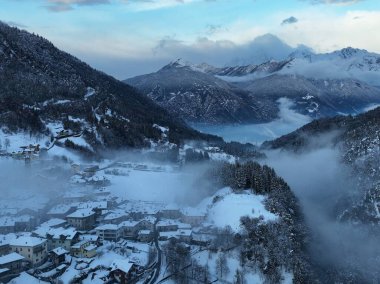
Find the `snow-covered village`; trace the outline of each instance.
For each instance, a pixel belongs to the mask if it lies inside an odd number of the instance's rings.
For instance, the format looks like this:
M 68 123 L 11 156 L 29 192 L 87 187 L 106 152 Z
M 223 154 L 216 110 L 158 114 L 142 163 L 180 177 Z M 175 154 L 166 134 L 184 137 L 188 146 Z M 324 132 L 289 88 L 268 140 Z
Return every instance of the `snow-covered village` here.
M 236 194 L 230 187 L 212 188 L 201 180 L 201 175 L 207 170 L 208 166 L 185 166 L 185 160 L 198 152 L 209 160 L 235 162 L 236 157 L 225 153 L 216 147 L 195 148 L 186 144 L 179 152 L 179 160 L 175 163 L 151 161 L 138 154 L 120 156 L 115 160 L 104 160 L 85 164 L 78 153 L 63 146 L 59 141 L 71 141 L 89 147 L 79 134 L 71 135 L 60 130 L 51 142 L 45 142 L 45 148 L 36 143 L 24 147 L 25 141 L 44 142 L 44 138 L 31 138 L 24 134 L 11 135 L 2 132 L 1 140 L 5 141 L 0 162 L 3 172 L 2 177 L 8 184 L 13 183 L 15 189 L 4 194 L 0 203 L 0 281 L 14 283 L 175 283 L 183 276 L 194 283 L 211 283 L 222 279 L 230 284 L 237 277 L 251 284 L 264 276 L 254 270 L 242 267 L 239 246 L 242 229 L 240 219 L 244 216 L 255 218 L 261 222 L 275 222 L 279 217 L 265 209 L 264 203 L 266 196 L 243 192 Z M 154 145 L 149 151 L 162 151 L 164 146 Z M 282 270 L 281 277 L 291 280 L 291 274 Z M 161 128 L 163 135 L 168 129 Z M 231 211 L 227 216 L 225 210 Z

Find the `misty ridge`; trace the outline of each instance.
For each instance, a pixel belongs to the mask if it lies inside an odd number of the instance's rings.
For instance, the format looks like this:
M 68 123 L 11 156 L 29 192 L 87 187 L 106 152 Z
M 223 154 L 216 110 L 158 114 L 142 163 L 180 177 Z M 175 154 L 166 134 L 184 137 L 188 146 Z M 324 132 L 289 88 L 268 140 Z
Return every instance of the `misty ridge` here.
M 267 159 L 262 162 L 274 168 L 278 174 L 284 178 L 292 189 L 299 200 L 308 225 L 312 233 L 309 245 L 310 253 L 317 273 L 323 283 L 329 283 L 340 280 L 349 282 L 353 280 L 365 283 L 370 283 L 379 277 L 378 270 L 379 260 L 378 256 L 380 252 L 379 229 L 370 224 L 342 219 L 346 211 L 350 211 L 352 207 L 361 202 L 371 184 L 363 181 L 363 177 L 358 176 L 350 164 L 345 163 L 343 148 L 339 139 L 343 133 L 343 129 L 336 129 L 316 135 L 300 134 L 303 141 L 299 149 L 296 143 L 294 148 L 288 147 L 281 150 L 265 150 Z

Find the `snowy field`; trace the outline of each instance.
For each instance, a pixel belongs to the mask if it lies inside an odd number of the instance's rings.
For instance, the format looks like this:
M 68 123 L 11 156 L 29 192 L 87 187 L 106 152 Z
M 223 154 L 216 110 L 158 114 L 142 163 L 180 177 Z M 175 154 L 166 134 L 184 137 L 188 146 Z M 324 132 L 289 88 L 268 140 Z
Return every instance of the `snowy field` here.
M 276 221 L 277 216 L 265 209 L 263 202 L 266 197 L 262 195 L 257 195 L 247 192 L 236 194 L 229 188 L 225 188 L 220 190 L 212 196 L 203 200 L 198 207 L 199 212 L 207 211 L 207 222 L 212 225 L 222 228 L 229 226 L 236 232 L 240 230 L 240 218 L 243 216 L 248 216 L 253 218 L 257 218 L 263 216 L 265 221 Z M 218 202 L 213 202 L 217 198 Z

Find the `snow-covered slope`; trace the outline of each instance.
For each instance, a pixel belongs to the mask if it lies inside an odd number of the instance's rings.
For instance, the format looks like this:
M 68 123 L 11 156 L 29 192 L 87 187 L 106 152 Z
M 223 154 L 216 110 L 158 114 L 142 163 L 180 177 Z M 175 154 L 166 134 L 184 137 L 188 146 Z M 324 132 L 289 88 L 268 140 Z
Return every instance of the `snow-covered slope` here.
M 380 55 L 378 54 L 369 52 L 365 50 L 348 47 L 334 52 L 322 54 L 316 54 L 311 52 L 293 53 L 289 57 L 294 59 L 288 63 L 281 71 L 280 73 L 291 74 L 297 74 L 312 78 L 323 79 L 333 79 L 352 78 L 363 81 L 372 85 L 379 86 L 380 74 Z

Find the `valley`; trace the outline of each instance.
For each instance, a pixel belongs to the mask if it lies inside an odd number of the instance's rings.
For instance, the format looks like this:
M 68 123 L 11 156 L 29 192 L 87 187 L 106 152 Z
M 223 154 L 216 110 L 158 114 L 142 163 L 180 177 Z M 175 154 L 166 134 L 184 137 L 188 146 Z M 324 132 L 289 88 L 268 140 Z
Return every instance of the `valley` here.
M 380 46 L 376 33 L 380 28 L 380 4 L 376 0 L 354 1 L 347 0 L 293 1 L 248 1 L 159 0 L 137 1 L 107 0 L 55 0 L 17 1 L 3 0 L 0 6 L 0 283 L 23 284 L 84 284 L 89 283 L 132 284 L 367 284 L 380 283 L 380 58 Z

